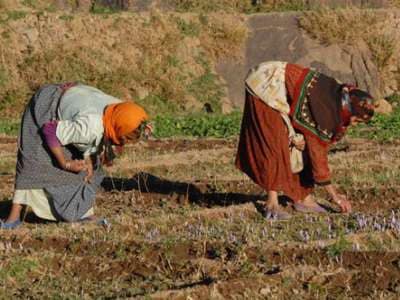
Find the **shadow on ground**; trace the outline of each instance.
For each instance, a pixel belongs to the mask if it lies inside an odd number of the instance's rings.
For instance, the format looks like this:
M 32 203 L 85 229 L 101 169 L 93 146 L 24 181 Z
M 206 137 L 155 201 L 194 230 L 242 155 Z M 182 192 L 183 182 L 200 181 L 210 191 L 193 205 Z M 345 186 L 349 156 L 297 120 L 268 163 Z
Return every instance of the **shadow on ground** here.
M 148 173 L 141 172 L 130 178 L 116 178 L 108 177 L 103 180 L 102 187 L 107 191 L 127 191 L 136 190 L 145 193 L 150 193 L 170 195 L 178 195 L 178 202 L 182 204 L 189 203 L 194 203 L 203 206 L 211 207 L 212 206 L 223 206 L 237 204 L 241 204 L 251 202 L 255 202 L 264 198 L 265 196 L 258 194 L 249 194 L 237 192 L 217 192 L 213 187 L 208 184 L 202 183 L 197 184 L 173 181 L 161 178 Z

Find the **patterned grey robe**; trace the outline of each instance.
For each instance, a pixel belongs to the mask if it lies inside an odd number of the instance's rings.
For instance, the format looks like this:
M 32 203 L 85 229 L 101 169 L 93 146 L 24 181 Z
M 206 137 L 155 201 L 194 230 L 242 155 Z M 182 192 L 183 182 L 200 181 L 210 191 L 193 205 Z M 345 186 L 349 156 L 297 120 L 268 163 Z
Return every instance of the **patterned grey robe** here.
M 58 167 L 57 163 L 50 152 L 41 134 L 41 127 L 50 120 L 56 120 L 59 101 L 65 90 L 65 86 L 61 85 L 52 84 L 43 87 L 37 91 L 28 104 L 22 118 L 21 127 L 18 142 L 18 154 L 17 159 L 15 189 L 44 189 L 50 196 L 51 202 L 50 204 L 58 219 L 69 221 L 74 221 L 78 220 L 94 205 L 96 193 L 104 177 L 103 173 L 98 160 L 95 166 L 94 176 L 90 184 L 84 182 L 85 172 L 78 174 L 65 171 Z M 66 159 L 82 159 L 82 156 L 73 146 L 63 147 Z

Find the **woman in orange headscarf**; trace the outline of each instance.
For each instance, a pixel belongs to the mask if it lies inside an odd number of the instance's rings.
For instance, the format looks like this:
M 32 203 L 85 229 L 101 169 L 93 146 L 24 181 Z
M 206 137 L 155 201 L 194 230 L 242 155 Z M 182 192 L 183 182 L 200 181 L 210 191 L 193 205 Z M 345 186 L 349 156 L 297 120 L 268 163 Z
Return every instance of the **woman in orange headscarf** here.
M 115 156 L 112 150 L 113 146 L 121 148 L 125 143 L 137 141 L 143 133 L 147 134 L 151 133 L 151 127 L 145 124 L 149 115 L 139 106 L 129 101 L 125 102 L 106 94 L 95 88 L 83 85 L 71 84 L 58 85 L 54 84 L 43 87 L 33 96 L 26 109 L 22 119 L 20 135 L 18 141 L 18 155 L 16 172 L 15 190 L 12 209 L 6 222 L 1 222 L 0 227 L 4 229 L 12 229 L 21 225 L 20 214 L 24 205 L 30 206 L 38 217 L 51 220 L 60 220 L 72 222 L 83 220 L 95 220 L 93 210 L 94 201 L 96 192 L 104 177 L 101 167 L 102 163 L 109 165 Z

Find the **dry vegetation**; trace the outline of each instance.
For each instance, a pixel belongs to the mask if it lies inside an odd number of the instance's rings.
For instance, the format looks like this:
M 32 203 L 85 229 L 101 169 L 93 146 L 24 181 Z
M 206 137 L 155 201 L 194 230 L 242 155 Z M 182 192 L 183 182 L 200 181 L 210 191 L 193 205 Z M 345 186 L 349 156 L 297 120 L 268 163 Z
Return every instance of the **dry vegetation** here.
M 327 44 L 338 43 L 348 45 L 356 45 L 358 41 L 364 41 L 369 48 L 375 63 L 377 66 L 384 82 L 390 82 L 397 81 L 397 87 L 400 87 L 400 81 L 397 80 L 400 73 L 400 33 L 399 29 L 400 23 L 400 13 L 395 10 L 376 11 L 370 10 L 361 10 L 354 8 L 350 9 L 332 10 L 325 10 L 306 12 L 300 19 L 300 25 L 310 34 L 322 42 Z
M 228 57 L 238 59 L 247 36 L 245 17 L 236 12 L 246 12 L 278 10 L 300 10 L 312 8 L 306 6 L 306 1 L 237 1 L 217 0 L 208 1 L 186 0 L 171 0 L 179 11 L 194 11 L 198 13 L 163 13 L 155 11 L 141 14 L 124 13 L 101 9 L 91 14 L 56 13 L 48 1 L 18 1 L 0 0 L 0 104 L 0 117 L 16 118 L 31 94 L 39 86 L 47 82 L 78 81 L 94 85 L 121 98 L 132 98 L 144 104 L 151 113 L 198 111 L 202 109 L 204 103 L 210 103 L 217 113 L 221 108 L 221 100 L 226 95 L 223 85 L 213 66 L 217 60 Z M 395 88 L 400 80 L 398 33 L 399 16 L 394 13 L 349 9 L 345 10 L 321 10 L 308 12 L 301 19 L 301 26 L 324 43 L 338 43 L 351 44 L 357 40 L 364 40 L 370 49 L 384 81 Z M 209 13 L 222 10 L 226 13 Z
M 39 86 L 48 82 L 78 81 L 93 85 L 119 97 L 133 97 L 145 102 L 151 111 L 184 110 L 189 108 L 195 111 L 202 108 L 201 102 L 210 102 L 216 111 L 220 110 L 219 101 L 224 94 L 218 78 L 213 71 L 215 60 L 224 57 L 235 57 L 240 59 L 240 50 L 246 38 L 247 31 L 242 19 L 235 16 L 212 14 L 205 16 L 165 14 L 154 13 L 138 15 L 129 13 L 123 13 L 112 15 L 69 15 L 41 13 L 30 15 L 14 15 L 3 13 L 0 17 L 3 21 L 0 30 L 0 95 L 4 100 L 0 105 L 2 115 L 14 116 L 20 110 L 28 95 Z
M 185 12 L 200 12 L 205 13 L 221 11 L 233 13 L 249 13 L 260 12 L 283 11 L 295 11 L 313 9 L 322 5 L 318 1 L 298 0 L 210 0 L 206 1 L 198 0 L 170 0 L 160 1 L 154 0 L 155 6 L 160 5 L 176 11 Z M 73 1 L 69 0 L 60 0 L 62 1 L 52 0 L 48 1 L 42 0 L 0 0 L 0 8 L 9 9 L 36 9 L 55 10 L 60 7 L 59 2 L 72 9 L 76 9 L 83 4 L 88 10 L 97 11 L 102 11 L 106 7 L 100 3 L 106 2 L 92 0 L 92 1 L 77 0 Z M 115 0 L 109 1 L 111 9 L 125 9 L 130 7 L 130 0 L 122 1 Z M 368 0 L 366 4 L 360 4 L 368 7 Z
M 261 12 L 278 11 L 299 10 L 303 10 L 311 8 L 308 3 L 308 1 L 302 0 L 262 0 L 258 1 L 246 0 L 212 0 L 208 1 L 194 0 L 170 0 L 168 1 L 180 11 L 196 11 L 200 12 L 221 11 L 239 12 L 244 13 Z
M 283 299 L 294 297 L 301 299 L 396 299 L 400 291 L 400 212 L 399 195 L 400 170 L 392 167 L 400 164 L 399 144 L 379 144 L 362 140 L 352 140 L 337 149 L 351 148 L 330 155 L 330 161 L 336 181 L 352 200 L 356 213 L 351 215 L 297 215 L 289 222 L 266 222 L 258 209 L 264 196 L 262 191 L 233 167 L 236 140 L 166 140 L 152 141 L 128 148 L 127 152 L 108 172 L 105 191 L 98 195 L 96 212 L 112 221 L 108 230 L 88 224 L 84 226 L 41 222 L 29 215 L 23 228 L 13 232 L 1 232 L 0 245 L 0 298 L 32 298 L 84 299 L 105 298 L 176 299 Z M 8 210 L 12 189 L 16 146 L 13 140 L 2 139 L 1 143 L 0 188 L 0 211 L 3 218 Z M 326 195 L 318 189 L 318 199 L 323 202 Z
M 391 0 L 392 5 L 397 8 L 400 8 L 400 0 Z

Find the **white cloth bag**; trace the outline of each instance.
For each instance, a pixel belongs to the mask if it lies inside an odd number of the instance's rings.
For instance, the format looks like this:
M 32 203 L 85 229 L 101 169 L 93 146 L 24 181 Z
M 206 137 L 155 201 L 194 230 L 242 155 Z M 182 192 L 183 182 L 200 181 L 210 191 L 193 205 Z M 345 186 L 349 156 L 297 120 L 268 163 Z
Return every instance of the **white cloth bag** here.
M 256 67 L 251 69 L 245 81 L 246 86 L 250 93 L 254 94 L 270 107 L 280 112 L 283 119 L 288 128 L 289 138 L 289 146 L 291 167 L 292 173 L 298 173 L 303 170 L 304 166 L 302 152 L 295 147 L 292 142 L 296 142 L 304 141 L 304 135 L 296 133 L 289 118 L 290 106 L 287 100 L 287 92 L 285 82 L 285 71 L 287 63 L 278 61 L 271 61 L 262 63 Z

